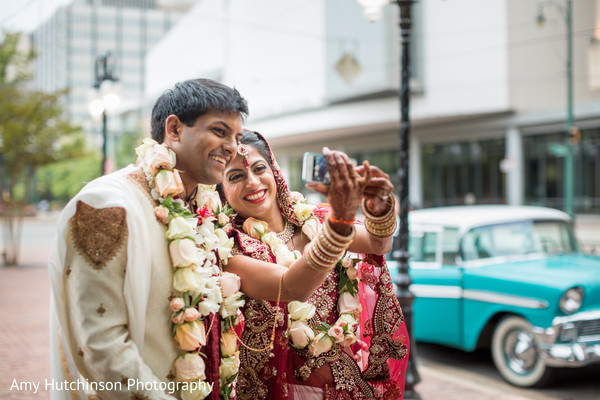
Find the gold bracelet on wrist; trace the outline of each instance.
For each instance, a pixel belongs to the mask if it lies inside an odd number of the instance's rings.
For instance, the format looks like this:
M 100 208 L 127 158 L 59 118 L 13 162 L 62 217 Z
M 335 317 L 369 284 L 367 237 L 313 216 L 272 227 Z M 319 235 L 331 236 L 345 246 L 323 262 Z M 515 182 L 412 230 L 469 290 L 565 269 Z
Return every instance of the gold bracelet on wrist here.
M 379 238 L 383 238 L 391 236 L 395 231 L 397 224 L 395 212 L 395 201 L 394 196 L 389 196 L 387 201 L 388 205 L 388 211 L 384 214 L 380 216 L 375 216 L 369 212 L 366 206 L 366 200 L 362 199 L 361 207 L 362 211 L 365 216 L 365 229 L 372 235 Z
M 344 236 L 334 231 L 329 224 L 328 220 L 323 225 L 316 238 L 310 243 L 308 248 L 305 252 L 307 263 L 312 269 L 318 272 L 327 272 L 334 268 L 337 263 L 341 258 L 350 244 L 354 236 L 355 232 L 354 226 L 349 235 Z

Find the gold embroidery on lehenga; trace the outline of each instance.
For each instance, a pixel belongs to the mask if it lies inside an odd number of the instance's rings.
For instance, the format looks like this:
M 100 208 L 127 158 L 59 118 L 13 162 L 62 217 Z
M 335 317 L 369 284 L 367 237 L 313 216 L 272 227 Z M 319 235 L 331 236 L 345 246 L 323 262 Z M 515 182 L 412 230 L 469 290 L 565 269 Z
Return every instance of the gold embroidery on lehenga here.
M 383 267 L 379 278 L 380 284 L 376 286 L 379 295 L 372 320 L 373 336 L 371 340 L 371 345 L 369 350 L 368 367 L 363 374 L 366 379 L 373 380 L 383 380 L 389 378 L 389 369 L 387 363 L 388 358 L 400 360 L 407 355 L 407 348 L 404 337 L 394 338 L 389 334 L 397 331 L 404 319 L 400 306 L 393 290 L 393 285 L 387 267 Z
M 268 386 L 265 382 L 275 377 L 277 371 L 268 364 L 272 355 L 271 351 L 256 352 L 249 350 L 244 346 L 240 346 L 240 368 L 236 384 L 237 398 L 241 400 L 248 399 L 266 398 L 268 391 Z M 243 310 L 246 325 L 241 339 L 246 345 L 252 348 L 264 348 L 270 344 L 270 332 L 276 312 L 275 306 L 264 300 L 248 299 Z M 285 320 L 283 311 L 287 308 L 286 304 L 280 304 L 280 310 L 276 326 L 283 327 Z
M 76 249 L 95 270 L 102 270 L 106 265 L 117 253 L 127 235 L 126 217 L 126 213 L 124 209 L 119 207 L 114 207 L 97 209 L 88 205 L 81 201 L 78 201 L 75 214 L 70 221 L 70 232 Z

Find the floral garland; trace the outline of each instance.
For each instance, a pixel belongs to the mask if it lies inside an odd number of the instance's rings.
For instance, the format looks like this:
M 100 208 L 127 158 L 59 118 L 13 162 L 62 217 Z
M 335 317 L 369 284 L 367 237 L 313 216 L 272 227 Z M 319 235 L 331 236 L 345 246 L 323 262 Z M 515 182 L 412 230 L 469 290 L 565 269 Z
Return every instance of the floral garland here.
M 316 311 L 315 306 L 307 302 L 292 301 L 288 303 L 288 337 L 293 347 L 300 349 L 308 348 L 311 354 L 315 357 L 330 350 L 334 344 L 349 346 L 357 342 L 356 331 L 361 307 L 358 295 L 358 271 L 355 265 L 362 260 L 345 256 L 336 266 L 339 275 L 338 292 L 338 311 L 340 316 L 335 324 L 331 325 L 321 322 L 316 331 L 308 325 L 308 320 L 312 318 Z M 290 251 L 276 233 L 267 231 L 268 226 L 266 222 L 249 217 L 244 222 L 242 228 L 247 234 L 269 245 L 276 258 L 276 263 L 288 267 L 302 255 L 298 250 Z M 321 223 L 313 213 L 315 206 L 307 205 L 301 193 L 297 192 L 291 192 L 293 199 L 293 208 L 294 216 L 302 223 L 302 231 L 311 240 L 315 237 L 321 228 Z M 359 342 L 364 348 L 364 343 Z
M 197 383 L 181 390 L 182 400 L 202 400 L 210 394 L 212 387 L 206 383 L 205 364 L 200 349 L 207 344 L 207 332 L 211 331 L 217 312 L 221 318 L 221 324 L 219 380 L 222 398 L 229 399 L 233 389 L 233 384 L 239 368 L 239 353 L 231 320 L 237 325 L 239 308 L 244 305 L 244 295 L 240 290 L 240 279 L 237 275 L 221 271 L 221 265 L 227 264 L 234 242 L 228 235 L 232 228 L 229 219 L 233 211 L 227 204 L 223 205 L 214 185 L 199 185 L 195 199 L 196 213 L 190 211 L 183 200 L 177 197 L 184 189 L 179 173 L 175 168 L 177 155 L 165 145 L 148 138 L 136 150 L 139 162 L 149 182 L 152 198 L 160 204 L 153 209 L 157 219 L 169 227 L 165 235 L 169 243 L 169 252 L 173 268 L 173 288 L 177 294 L 170 299 L 172 333 L 180 349 L 184 351 L 174 362 L 176 378 L 179 382 Z

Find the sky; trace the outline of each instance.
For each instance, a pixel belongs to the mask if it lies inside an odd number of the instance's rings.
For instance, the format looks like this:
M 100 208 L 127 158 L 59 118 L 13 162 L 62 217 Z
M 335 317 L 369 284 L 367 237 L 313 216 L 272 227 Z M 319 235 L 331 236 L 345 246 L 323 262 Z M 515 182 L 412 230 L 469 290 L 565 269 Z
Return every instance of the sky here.
M 49 17 L 56 8 L 63 4 L 70 2 L 72 0 L 0 0 L 0 31 L 5 30 L 24 32 L 28 33 L 32 31 L 42 22 Z

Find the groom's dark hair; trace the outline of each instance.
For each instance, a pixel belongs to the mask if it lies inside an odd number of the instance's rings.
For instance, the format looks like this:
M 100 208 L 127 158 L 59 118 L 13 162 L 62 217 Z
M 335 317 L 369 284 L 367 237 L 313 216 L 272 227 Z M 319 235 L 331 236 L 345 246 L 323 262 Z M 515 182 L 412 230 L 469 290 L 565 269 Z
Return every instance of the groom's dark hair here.
M 178 83 L 171 89 L 167 90 L 157 99 L 152 110 L 151 131 L 152 138 L 161 144 L 164 140 L 165 128 L 165 121 L 169 115 L 174 114 L 187 126 L 193 126 L 198 117 L 212 111 L 228 113 L 239 113 L 243 122 L 248 115 L 248 106 L 246 101 L 237 90 L 210 79 L 194 79 Z

